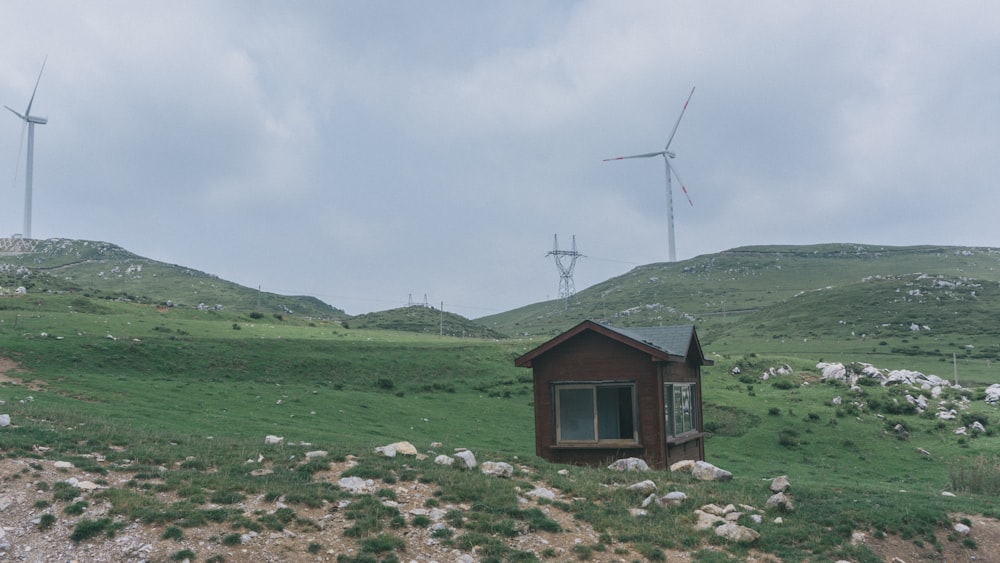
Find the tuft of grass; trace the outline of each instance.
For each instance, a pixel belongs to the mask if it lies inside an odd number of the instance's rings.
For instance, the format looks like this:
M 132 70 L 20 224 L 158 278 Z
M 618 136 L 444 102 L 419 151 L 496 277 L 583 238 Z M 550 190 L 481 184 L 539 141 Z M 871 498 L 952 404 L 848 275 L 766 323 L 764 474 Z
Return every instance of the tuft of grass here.
M 222 541 L 223 545 L 230 546 L 240 545 L 242 542 L 242 535 L 238 533 L 230 533 L 223 536 Z
M 100 535 L 105 534 L 109 537 L 113 537 L 116 531 L 122 527 L 122 524 L 117 524 L 109 518 L 102 518 L 97 520 L 93 520 L 84 518 L 77 523 L 70 537 L 72 541 L 79 543 Z
M 361 546 L 362 552 L 379 554 L 395 550 L 404 551 L 407 543 L 401 538 L 388 534 L 379 534 L 379 535 L 363 540 Z
M 64 507 L 63 512 L 68 515 L 80 515 L 84 513 L 89 504 L 87 501 L 78 501 L 78 502 L 68 505 Z
M 170 560 L 175 561 L 195 560 L 195 554 L 192 550 L 188 549 L 184 549 L 176 552 L 170 555 Z
M 42 530 L 48 530 L 55 524 L 56 518 L 53 514 L 49 513 L 45 513 L 41 515 L 39 522 L 39 528 Z
M 964 492 L 994 496 L 1000 494 L 1000 456 L 981 454 L 973 458 L 961 457 L 949 462 L 949 481 L 953 491 Z
M 181 541 L 184 537 L 184 531 L 180 527 L 174 526 L 170 526 L 164 529 L 161 535 L 161 539 L 172 539 L 176 541 Z

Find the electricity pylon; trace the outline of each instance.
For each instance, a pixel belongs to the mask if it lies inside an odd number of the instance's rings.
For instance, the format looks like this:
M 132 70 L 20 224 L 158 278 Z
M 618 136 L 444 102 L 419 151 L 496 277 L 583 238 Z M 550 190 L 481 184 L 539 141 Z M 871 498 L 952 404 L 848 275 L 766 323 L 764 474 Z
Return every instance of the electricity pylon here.
M 576 250 L 575 234 L 572 237 L 572 250 L 559 250 L 558 243 L 558 237 L 554 234 L 554 246 L 552 251 L 548 252 L 546 256 L 553 256 L 556 265 L 560 275 L 559 290 L 558 297 L 561 299 L 567 299 L 575 294 L 575 287 L 573 277 L 573 273 L 577 259 L 584 256 Z M 568 257 L 569 261 L 568 265 L 563 262 L 563 257 Z

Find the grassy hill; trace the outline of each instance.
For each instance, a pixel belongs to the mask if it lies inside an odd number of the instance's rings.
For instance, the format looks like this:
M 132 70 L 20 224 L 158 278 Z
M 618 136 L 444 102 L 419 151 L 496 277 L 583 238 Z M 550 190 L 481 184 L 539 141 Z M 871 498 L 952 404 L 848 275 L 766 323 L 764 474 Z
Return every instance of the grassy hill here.
M 35 246 L 33 252 L 23 253 L 12 252 L 0 253 L 0 285 L 5 293 L 11 293 L 18 287 L 24 287 L 31 293 L 38 291 L 59 291 L 110 299 L 121 299 L 139 303 L 172 304 L 178 307 L 217 306 L 247 313 L 256 311 L 265 314 L 291 314 L 328 319 L 339 319 L 347 316 L 344 312 L 310 296 L 286 296 L 254 290 L 197 270 L 143 258 L 111 243 L 66 239 L 31 240 Z
M 483 338 L 506 338 L 507 336 L 457 314 L 442 311 L 432 307 L 421 305 L 413 305 L 405 307 L 359 315 L 351 318 L 349 326 L 355 328 L 393 330 L 445 336 Z
M 949 247 L 890 247 L 850 244 L 825 244 L 808 246 L 744 247 L 673 263 L 658 263 L 638 267 L 623 275 L 602 282 L 579 292 L 570 299 L 532 304 L 510 311 L 477 319 L 482 324 L 509 334 L 549 335 L 558 333 L 586 318 L 605 321 L 624 326 L 650 326 L 696 322 L 707 336 L 722 327 L 742 321 L 744 316 L 780 304 L 805 293 L 856 284 L 866 279 L 922 273 L 996 282 L 1000 280 L 1000 249 Z
M 77 262 L 56 251 L 35 258 L 29 275 L 7 266 L 3 287 L 36 283 L 25 295 L 0 295 L 0 399 L 13 424 L 0 430 L 0 455 L 25 462 L 23 472 L 0 476 L 0 489 L 52 491 L 36 508 L 57 521 L 63 542 L 89 519 L 57 483 L 45 481 L 35 466 L 68 459 L 105 487 L 84 500 L 107 508 L 106 527 L 135 522 L 178 528 L 191 537 L 210 520 L 240 531 L 268 525 L 274 514 L 241 511 L 241 498 L 280 500 L 299 553 L 310 553 L 321 532 L 302 515 L 317 507 L 331 516 L 348 496 L 314 475 L 349 455 L 358 456 L 353 474 L 378 481 L 386 493 L 411 483 L 434 486 L 439 505 L 453 505 L 450 546 L 492 561 L 532 561 L 546 556 L 517 547 L 532 526 L 553 526 L 517 504 L 518 491 L 545 482 L 571 501 L 550 504 L 597 530 L 601 537 L 573 553 L 579 559 L 639 553 L 644 560 L 665 560 L 664 550 L 686 550 L 695 561 L 746 560 L 754 549 L 791 561 L 883 561 L 875 544 L 852 544 L 853 532 L 904 541 L 928 560 L 958 560 L 980 555 L 976 541 L 950 532 L 956 514 L 1000 517 L 994 498 L 1000 491 L 1000 412 L 983 400 L 985 385 L 1000 382 L 996 369 L 1000 286 L 993 250 L 942 248 L 877 249 L 852 245 L 748 248 L 673 264 L 646 266 L 582 292 L 569 303 L 541 303 L 491 317 L 487 323 L 521 334 L 508 339 L 440 336 L 440 326 L 471 328 L 430 308 L 406 308 L 341 322 L 230 306 L 220 310 L 191 307 L 191 287 L 158 286 L 168 280 L 235 292 L 222 281 L 175 266 L 151 264 L 114 247 L 72 242 Z M 633 325 L 695 321 L 713 366 L 703 371 L 708 460 L 736 474 L 728 483 L 702 483 L 663 471 L 648 475 L 663 490 L 684 490 L 691 501 L 682 507 L 655 509 L 642 521 L 631 515 L 643 496 L 624 488 L 639 478 L 591 468 L 566 468 L 535 459 L 531 372 L 513 367 L 513 359 L 585 316 Z M 768 478 L 788 474 L 796 509 L 779 523 L 739 520 L 762 534 L 752 546 L 722 543 L 709 532 L 692 532 L 692 509 L 706 503 L 763 505 Z M 956 367 L 965 389 L 947 389 L 922 413 L 906 399 L 930 390 L 822 380 L 819 360 L 925 371 L 950 378 Z M 372 454 L 373 447 L 400 440 L 437 453 L 468 447 L 481 459 L 507 461 L 527 472 L 507 482 L 441 468 L 430 460 L 388 459 Z M 366 560 L 363 551 L 376 538 L 404 536 L 420 522 L 387 519 L 343 534 L 357 550 L 344 561 L 392 560 L 393 546 Z M 126 282 L 153 289 L 123 300 L 108 277 L 125 269 Z M 192 545 L 198 560 L 219 557 L 224 543 L 217 534 Z M 284 446 L 264 447 L 265 435 L 284 436 Z M 975 422 L 985 425 L 985 432 L 954 433 Z M 166 295 L 183 295 L 175 308 L 160 305 Z M 938 408 L 957 410 L 954 420 L 936 417 Z M 785 375 L 763 379 L 762 374 L 780 366 Z M 307 461 L 305 452 L 316 449 L 328 455 Z M 155 561 L 172 558 L 158 545 Z

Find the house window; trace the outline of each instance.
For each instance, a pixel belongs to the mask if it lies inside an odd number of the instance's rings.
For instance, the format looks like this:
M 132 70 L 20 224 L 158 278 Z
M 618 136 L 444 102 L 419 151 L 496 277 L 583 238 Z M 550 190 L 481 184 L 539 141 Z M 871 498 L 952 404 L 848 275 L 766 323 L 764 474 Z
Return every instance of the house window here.
M 689 432 L 698 430 L 696 426 L 696 419 L 697 401 L 695 383 L 665 383 L 664 388 L 664 402 L 666 413 L 666 424 L 669 436 L 677 436 Z
M 557 434 L 557 443 L 563 444 L 584 443 L 611 444 L 634 443 L 638 441 L 635 416 L 636 412 L 634 384 L 570 384 L 555 386 Z

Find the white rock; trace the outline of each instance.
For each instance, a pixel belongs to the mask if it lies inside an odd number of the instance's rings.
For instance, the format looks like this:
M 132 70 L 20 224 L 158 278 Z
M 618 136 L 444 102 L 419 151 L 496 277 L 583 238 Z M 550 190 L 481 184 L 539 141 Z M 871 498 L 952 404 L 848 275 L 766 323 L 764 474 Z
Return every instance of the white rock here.
M 971 531 L 970 527 L 962 523 L 957 523 L 953 526 L 954 531 L 962 535 L 968 535 Z
M 54 462 L 53 466 L 58 469 L 66 469 L 73 468 L 74 466 L 71 462 L 63 461 L 57 461 L 55 462 Z
M 684 492 L 678 491 L 673 491 L 664 495 L 658 499 L 658 504 L 661 506 L 680 506 L 687 500 L 687 496 Z
M 265 438 L 265 444 L 272 445 L 277 445 L 283 443 L 283 437 L 272 435 L 267 435 Z
M 527 496 L 533 496 L 531 497 L 541 498 L 549 500 L 553 500 L 557 497 L 554 492 L 548 489 L 540 487 L 536 487 L 535 489 L 526 493 Z
M 402 455 L 416 456 L 418 453 L 417 449 L 410 442 L 406 441 L 401 441 L 385 446 L 394 448 L 397 454 Z
M 669 468 L 671 472 L 678 472 L 691 473 L 695 465 L 695 460 L 682 460 L 672 464 Z
M 731 522 L 729 522 L 715 528 L 715 534 L 730 541 L 745 543 L 753 542 L 759 538 L 760 534 L 754 530 Z
M 318 457 L 324 457 L 328 455 L 328 451 L 318 450 L 310 451 L 304 454 L 307 459 L 310 459 Z
M 651 480 L 646 480 L 627 486 L 628 490 L 636 491 L 644 494 L 655 493 L 657 489 L 656 483 Z
M 450 456 L 442 454 L 436 456 L 433 463 L 440 465 L 445 465 L 449 466 L 453 464 L 455 460 Z
M 0 414 L 0 427 L 6 427 L 10 425 L 11 423 L 10 415 L 8 414 Z
M 791 486 L 789 481 L 787 475 L 783 475 L 773 479 L 770 486 L 770 490 L 775 493 L 782 492 L 786 492 Z
M 719 468 L 710 463 L 703 461 L 697 461 L 692 471 L 692 476 L 696 479 L 704 481 L 727 481 L 732 479 L 732 473 L 728 471 Z
M 711 529 L 724 522 L 724 519 L 716 515 L 705 512 L 702 510 L 695 510 L 694 513 L 697 517 L 697 521 L 695 525 L 695 530 L 706 530 Z
M 715 504 L 709 504 L 702 506 L 700 510 L 706 513 L 715 516 L 722 518 L 725 514 L 724 508 L 719 506 Z
M 475 468 L 477 464 L 474 454 L 471 451 L 466 450 L 455 453 L 455 457 L 463 462 L 463 468 L 470 469 Z
M 649 467 L 644 460 L 637 458 L 626 458 L 617 460 L 608 466 L 608 469 L 619 471 L 649 471 Z
M 501 462 L 485 461 L 480 466 L 480 470 L 483 474 L 501 478 L 510 478 L 513 473 L 513 468 L 509 463 Z
M 769 510 L 778 510 L 787 512 L 791 512 L 794 508 L 790 498 L 783 493 L 779 492 L 769 498 L 764 507 Z
M 360 494 L 365 492 L 374 486 L 374 481 L 370 480 L 366 480 L 355 476 L 347 477 L 342 478 L 338 481 L 338 485 L 342 488 L 354 494 Z

